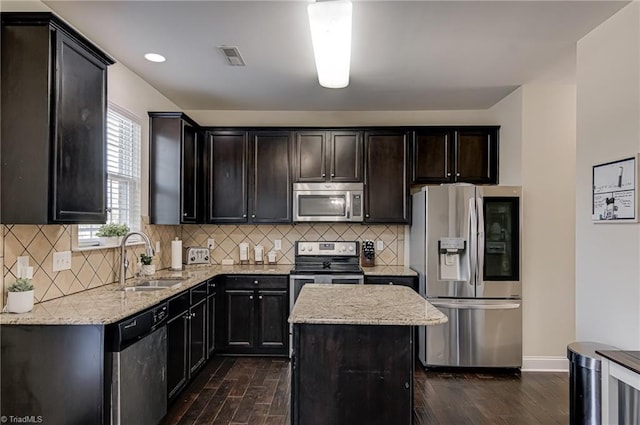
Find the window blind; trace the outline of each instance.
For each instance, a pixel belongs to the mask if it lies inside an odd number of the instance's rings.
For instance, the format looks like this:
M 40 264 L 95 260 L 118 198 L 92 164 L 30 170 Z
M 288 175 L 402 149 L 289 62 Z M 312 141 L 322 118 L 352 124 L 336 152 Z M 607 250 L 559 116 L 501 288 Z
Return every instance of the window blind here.
M 140 164 L 141 126 L 136 117 L 110 104 L 107 113 L 107 133 L 106 156 L 107 178 L 107 205 L 108 209 L 107 222 L 120 223 L 126 223 L 133 230 L 140 230 Z M 78 225 L 78 242 L 82 245 L 98 244 L 96 233 L 101 225 Z

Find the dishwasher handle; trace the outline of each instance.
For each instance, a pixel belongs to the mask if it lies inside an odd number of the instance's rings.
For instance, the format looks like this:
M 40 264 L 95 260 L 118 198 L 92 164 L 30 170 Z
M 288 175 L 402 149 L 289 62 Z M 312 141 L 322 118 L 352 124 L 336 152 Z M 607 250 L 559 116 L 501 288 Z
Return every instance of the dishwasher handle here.
M 439 307 L 453 309 L 485 310 L 504 310 L 517 309 L 521 307 L 521 303 L 517 302 L 491 303 L 465 303 L 455 302 L 439 301 L 432 300 L 428 301 L 435 307 Z

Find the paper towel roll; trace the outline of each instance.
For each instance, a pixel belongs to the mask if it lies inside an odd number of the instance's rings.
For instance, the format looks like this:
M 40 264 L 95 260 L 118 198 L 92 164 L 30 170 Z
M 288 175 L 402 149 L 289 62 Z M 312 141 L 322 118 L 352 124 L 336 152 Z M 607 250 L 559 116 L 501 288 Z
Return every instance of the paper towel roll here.
M 171 241 L 171 269 L 178 270 L 182 269 L 182 241 L 177 239 Z

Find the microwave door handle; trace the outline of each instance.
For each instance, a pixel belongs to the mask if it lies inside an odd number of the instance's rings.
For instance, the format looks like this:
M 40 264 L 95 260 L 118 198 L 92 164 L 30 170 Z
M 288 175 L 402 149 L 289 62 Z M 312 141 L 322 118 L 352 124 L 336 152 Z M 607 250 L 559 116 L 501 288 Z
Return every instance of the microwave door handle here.
M 345 201 L 346 205 L 345 204 L 346 219 L 350 219 L 351 215 L 351 200 L 352 196 L 351 192 L 348 192 L 345 197 Z

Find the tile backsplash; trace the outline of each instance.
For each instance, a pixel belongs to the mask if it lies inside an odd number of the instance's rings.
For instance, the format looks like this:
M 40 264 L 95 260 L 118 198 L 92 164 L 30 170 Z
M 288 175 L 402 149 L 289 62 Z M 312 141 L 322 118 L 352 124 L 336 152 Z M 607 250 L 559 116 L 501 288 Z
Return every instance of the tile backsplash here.
M 246 242 L 250 247 L 250 259 L 253 263 L 253 246 L 263 245 L 265 255 L 274 248 L 275 240 L 280 240 L 282 247 L 277 253 L 277 263 L 282 264 L 294 264 L 293 246 L 296 240 L 358 240 L 370 239 L 383 242 L 384 249 L 376 253 L 376 265 L 404 265 L 404 225 L 318 224 L 272 225 L 197 225 L 170 226 L 148 225 L 145 219 L 144 230 L 154 243 L 159 241 L 162 249 L 156 254 L 155 263 L 159 269 L 170 267 L 170 241 L 177 237 L 181 238 L 185 247 L 192 246 L 207 247 L 208 239 L 213 238 L 216 246 L 211 252 L 212 264 L 220 264 L 225 259 L 230 259 L 239 264 L 239 243 Z M 72 230 L 70 225 L 2 225 L 0 233 L 0 261 L 4 267 L 0 284 L 0 308 L 4 305 L 7 285 L 15 280 L 17 272 L 17 256 L 29 256 L 34 272 L 35 301 L 40 302 L 64 296 L 114 282 L 118 280 L 120 254 L 118 249 L 111 248 L 72 252 L 72 269 L 59 272 L 52 272 L 53 252 L 72 251 Z M 128 249 L 131 264 L 136 264 L 135 258 L 145 249 L 141 244 Z M 129 278 L 136 267 L 130 267 Z
M 360 241 L 367 239 L 383 241 L 384 247 L 382 251 L 376 253 L 376 265 L 403 265 L 404 257 L 404 225 L 397 225 L 328 224 L 298 224 L 294 225 L 182 225 L 183 246 L 192 246 L 207 247 L 208 238 L 214 238 L 215 246 L 211 253 L 212 262 L 218 264 L 224 259 L 232 259 L 235 264 L 239 263 L 239 243 L 246 242 L 250 247 L 250 262 L 253 262 L 253 246 L 262 244 L 265 255 L 274 248 L 275 240 L 280 240 L 282 245 L 281 251 L 277 252 L 277 263 L 282 264 L 293 264 L 294 258 L 293 248 L 295 241 L 300 240 L 314 241 L 353 240 Z

